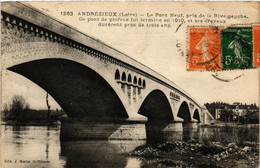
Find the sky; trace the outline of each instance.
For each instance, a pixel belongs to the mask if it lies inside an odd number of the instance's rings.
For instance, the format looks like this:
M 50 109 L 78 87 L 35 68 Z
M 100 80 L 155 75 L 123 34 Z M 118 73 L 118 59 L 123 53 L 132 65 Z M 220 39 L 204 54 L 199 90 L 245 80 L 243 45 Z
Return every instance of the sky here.
M 143 28 L 101 27 L 97 25 L 98 22 L 79 21 L 79 16 L 72 16 L 70 17 L 61 15 L 61 11 L 73 11 L 76 15 L 78 12 L 99 11 L 111 11 L 142 14 L 153 13 L 173 13 L 198 14 L 209 11 L 219 14 L 225 14 L 226 10 L 221 3 L 199 3 L 195 4 L 187 3 L 174 3 L 169 4 L 157 3 L 128 3 L 120 2 L 116 4 L 112 3 L 101 4 L 96 2 L 81 4 L 83 3 L 47 2 L 24 2 L 30 5 L 64 23 L 69 25 L 86 34 L 97 39 L 122 52 L 159 73 L 172 81 L 186 91 L 201 104 L 208 102 L 221 101 L 229 103 L 240 102 L 250 104 L 255 103 L 259 106 L 259 69 L 224 71 L 217 72 L 201 71 L 187 71 L 187 58 L 186 54 L 187 48 L 187 23 L 182 24 L 176 33 L 176 30 L 179 24 L 175 24 L 170 28 Z M 2 104 L 10 102 L 13 95 L 23 95 L 32 108 L 37 109 L 47 109 L 45 98 L 47 93 L 33 82 L 20 75 L 7 70 L 3 70 L 2 77 Z M 256 14 L 255 4 L 245 6 L 242 3 L 224 4 L 229 9 L 228 14 L 241 14 L 241 8 L 248 17 L 247 19 L 228 19 L 226 24 L 219 26 L 229 26 L 235 23 L 250 23 L 259 21 L 259 17 Z M 60 109 L 59 105 L 50 97 L 51 109 Z M 224 82 L 213 77 L 213 75 L 221 79 L 235 79 L 228 82 Z M 198 26 L 202 25 L 193 23 L 192 25 Z M 176 47 L 177 43 L 180 48 Z

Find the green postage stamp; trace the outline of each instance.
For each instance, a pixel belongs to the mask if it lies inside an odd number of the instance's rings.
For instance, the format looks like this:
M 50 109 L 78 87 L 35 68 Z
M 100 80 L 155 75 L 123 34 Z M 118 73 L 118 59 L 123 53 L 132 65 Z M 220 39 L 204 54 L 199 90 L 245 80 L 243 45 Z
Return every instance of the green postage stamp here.
M 253 57 L 252 50 L 253 46 L 252 39 L 253 41 L 252 34 L 252 27 L 230 27 L 228 28 L 223 30 L 222 33 L 222 63 L 223 67 L 222 68 L 223 70 L 240 69 L 248 69 L 253 68 Z

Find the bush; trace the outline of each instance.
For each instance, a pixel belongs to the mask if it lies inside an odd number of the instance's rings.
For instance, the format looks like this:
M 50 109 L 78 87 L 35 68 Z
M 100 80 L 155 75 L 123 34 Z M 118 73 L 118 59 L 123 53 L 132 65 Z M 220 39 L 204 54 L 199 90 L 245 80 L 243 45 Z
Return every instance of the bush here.
M 14 95 L 16 96 L 13 96 L 12 100 L 9 106 L 9 108 L 8 109 L 8 105 L 3 106 L 5 107 L 4 112 L 6 118 L 7 116 L 8 112 L 9 113 L 8 118 L 16 119 L 20 119 L 24 118 L 25 114 L 26 113 L 28 112 L 30 108 L 29 105 L 23 97 L 24 96 L 18 95 Z

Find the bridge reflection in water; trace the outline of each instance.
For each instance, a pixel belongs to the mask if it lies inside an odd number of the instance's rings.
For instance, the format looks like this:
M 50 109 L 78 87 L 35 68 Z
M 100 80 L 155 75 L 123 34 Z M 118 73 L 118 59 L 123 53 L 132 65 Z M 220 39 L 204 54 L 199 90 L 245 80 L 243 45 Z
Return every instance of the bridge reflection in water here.
M 88 166 L 94 168 L 98 167 L 103 168 L 103 167 L 112 168 L 116 167 L 120 168 L 127 167 L 134 167 L 138 168 L 142 166 L 142 162 L 136 158 L 127 155 L 137 147 L 145 144 L 145 141 L 117 141 L 119 140 L 112 141 L 88 140 L 86 141 L 75 141 L 61 142 L 61 156 L 64 156 L 66 159 L 66 167 L 69 168 L 75 167 L 79 168 Z
M 112 167 L 123 168 L 138 168 L 143 166 L 147 166 L 147 163 L 137 158 L 130 156 L 130 152 L 139 146 L 145 145 L 147 141 L 141 140 L 133 141 L 135 140 L 102 140 L 60 141 L 60 126 L 51 127 L 43 126 L 13 126 L 1 125 L 1 143 L 3 154 L 2 158 L 3 167 L 14 168 L 26 167 L 73 168 L 82 168 L 89 167 L 93 168 L 104 167 L 108 168 Z M 176 134 L 176 139 L 183 139 L 188 140 L 200 134 L 199 129 L 188 130 L 190 131 L 184 131 L 184 134 Z M 16 161 L 25 160 L 32 162 L 28 163 L 18 164 L 13 162 Z M 32 163 L 33 160 L 37 161 L 39 160 L 44 162 L 41 163 Z M 3 160 L 12 160 L 13 163 L 7 163 Z M 181 158 L 176 157 L 181 165 L 182 161 Z M 205 129 L 203 133 L 205 134 Z
M 66 142 L 61 141 L 61 156 L 66 158 L 66 167 L 69 168 L 77 167 L 78 168 L 84 167 L 87 165 L 90 167 L 95 168 L 97 167 L 104 168 L 102 167 L 111 168 L 117 167 L 122 168 L 139 168 L 149 166 L 153 166 L 158 167 L 157 163 L 147 163 L 133 156 L 130 156 L 130 152 L 131 152 L 138 147 L 146 144 L 148 142 L 139 140 L 138 141 L 128 140 L 88 140 L 84 141 L 64 141 Z M 177 140 L 183 140 L 187 141 L 198 135 L 200 129 L 186 129 L 182 132 L 176 132 L 176 134 L 171 137 L 170 141 Z M 181 161 L 182 157 L 180 158 L 176 158 L 176 161 L 180 164 L 191 164 L 189 163 L 183 163 L 186 161 Z M 167 135 L 162 137 L 161 142 L 165 142 L 169 139 L 169 135 Z M 168 139 L 162 139 L 165 137 Z M 171 134 L 173 132 L 168 132 Z

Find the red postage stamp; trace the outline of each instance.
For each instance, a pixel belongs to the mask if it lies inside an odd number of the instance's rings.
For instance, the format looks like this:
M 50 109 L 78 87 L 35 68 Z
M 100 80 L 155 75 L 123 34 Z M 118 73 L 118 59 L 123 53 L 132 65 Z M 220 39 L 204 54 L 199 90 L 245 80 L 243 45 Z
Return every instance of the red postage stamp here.
M 217 27 L 190 27 L 189 30 L 188 34 L 189 40 L 189 70 L 213 70 L 213 71 L 222 69 L 221 56 L 222 55 L 221 50 L 221 31 L 224 29 Z
M 252 26 L 253 30 L 253 46 L 254 50 L 253 48 L 254 62 L 254 67 L 260 67 L 260 24 L 256 25 L 254 25 Z

